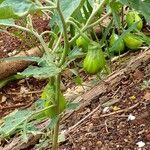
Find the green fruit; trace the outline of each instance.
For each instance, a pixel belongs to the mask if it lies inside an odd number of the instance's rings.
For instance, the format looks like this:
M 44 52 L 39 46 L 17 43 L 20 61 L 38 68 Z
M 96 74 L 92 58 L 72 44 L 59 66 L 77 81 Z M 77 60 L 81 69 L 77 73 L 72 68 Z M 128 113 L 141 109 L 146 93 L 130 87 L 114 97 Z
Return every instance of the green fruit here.
M 128 13 L 126 16 L 126 20 L 127 24 L 128 27 L 132 26 L 135 22 L 138 22 L 137 27 L 138 30 L 141 30 L 143 26 L 143 22 L 141 18 L 138 14 L 137 12 L 133 11 L 129 12 Z
M 41 99 L 44 100 L 44 107 L 49 107 L 47 106 L 55 105 L 55 88 L 53 84 L 52 86 L 49 82 L 44 89 L 41 96 Z M 62 93 L 60 91 L 59 98 L 59 113 L 61 113 L 65 110 L 66 106 L 66 101 Z M 58 106 L 55 106 L 50 108 L 46 110 L 45 111 L 45 115 L 52 118 L 56 116 L 57 116 L 57 111 L 56 107 Z
M 66 101 L 63 95 L 61 94 L 63 93 L 60 93 L 59 98 L 59 115 L 61 113 L 65 110 L 66 106 Z M 57 112 L 56 105 L 55 107 L 49 108 L 49 109 L 45 111 L 46 116 L 50 116 L 52 118 L 56 116 L 57 116 Z M 53 104 L 49 101 L 46 101 L 45 103 L 45 107 L 47 107 Z
M 106 63 L 104 55 L 101 48 L 99 46 L 95 46 L 91 48 L 88 50 L 88 51 L 83 63 L 83 67 L 87 73 L 91 74 L 95 74 L 102 70 L 104 67 Z
M 135 50 L 139 48 L 141 45 L 142 47 L 143 42 L 138 36 L 131 33 L 128 33 L 124 38 L 125 45 L 129 48 L 133 50 Z
M 81 36 L 76 40 L 76 42 L 77 46 L 82 48 L 84 50 L 82 51 L 87 51 L 88 50 L 88 46 L 89 42 Z
M 114 54 L 119 54 L 123 53 L 125 48 L 124 42 L 125 41 L 121 40 L 113 51 Z M 111 48 L 114 44 L 119 38 L 119 36 L 117 34 L 113 33 L 110 38 L 110 43 L 109 44 Z

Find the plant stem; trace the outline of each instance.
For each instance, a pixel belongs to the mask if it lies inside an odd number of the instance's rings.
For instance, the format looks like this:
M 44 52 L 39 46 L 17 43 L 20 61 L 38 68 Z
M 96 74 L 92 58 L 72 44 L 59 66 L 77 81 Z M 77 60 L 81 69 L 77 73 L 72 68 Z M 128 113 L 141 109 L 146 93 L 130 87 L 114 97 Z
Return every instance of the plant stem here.
M 70 47 L 69 46 L 69 42 L 67 32 L 67 28 L 65 20 L 62 12 L 60 6 L 59 0 L 57 0 L 57 10 L 61 20 L 63 28 L 64 45 L 64 50 L 62 54 L 61 58 L 59 62 L 58 67 L 61 67 L 65 61 L 66 56 L 68 51 Z M 57 114 L 55 115 L 59 115 L 60 111 L 59 109 L 60 105 L 60 99 L 59 101 L 60 96 L 59 98 L 60 94 L 60 87 L 61 73 L 59 73 L 59 74 L 55 76 L 55 98 L 56 110 Z M 53 138 L 52 146 L 52 150 L 57 150 L 58 143 L 59 127 L 60 117 L 54 129 Z
M 56 111 L 58 116 L 60 112 L 59 111 L 59 104 L 60 106 L 59 102 L 60 88 L 60 78 L 61 74 L 58 74 L 55 78 L 55 97 Z M 60 118 L 54 128 L 53 139 L 52 146 L 52 150 L 57 150 L 58 141 L 59 129 L 59 122 Z
M 98 24 L 99 24 L 99 22 L 104 20 L 105 19 L 104 16 L 100 18 L 98 22 L 96 20 L 96 24 L 94 22 L 92 26 L 90 24 L 93 18 L 96 14 L 100 8 L 102 8 L 106 1 L 107 0 L 102 0 L 101 4 L 99 4 L 99 6 L 95 9 L 97 10 L 93 10 L 92 14 L 90 16 L 85 25 L 81 30 L 81 32 L 83 32 L 92 27 L 93 27 Z M 69 42 L 69 44 L 73 43 L 80 35 L 81 34 L 78 34 L 74 36 Z
M 62 23 L 63 29 L 64 43 L 64 50 L 62 56 L 58 65 L 59 67 L 62 66 L 65 60 L 65 58 L 69 49 L 69 42 L 67 32 L 67 28 L 63 14 L 60 7 L 59 0 L 57 0 L 57 9 Z

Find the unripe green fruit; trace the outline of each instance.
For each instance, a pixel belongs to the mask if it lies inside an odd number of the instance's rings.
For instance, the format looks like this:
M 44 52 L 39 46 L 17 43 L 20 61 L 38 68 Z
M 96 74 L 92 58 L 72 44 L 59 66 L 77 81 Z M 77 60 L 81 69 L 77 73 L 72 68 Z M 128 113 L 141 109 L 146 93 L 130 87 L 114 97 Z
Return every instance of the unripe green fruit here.
M 121 40 L 113 51 L 115 55 L 116 54 L 119 54 L 123 53 L 125 48 L 124 42 L 125 41 Z M 113 33 L 110 38 L 110 43 L 109 44 L 111 48 L 114 44 L 119 38 L 119 36 L 117 34 Z
M 131 33 L 128 33 L 124 38 L 125 45 L 129 48 L 133 50 L 135 50 L 139 48 L 141 45 L 142 47 L 143 42 L 138 36 Z
M 65 98 L 62 93 L 60 93 L 59 98 L 59 114 L 63 112 L 65 110 L 66 106 L 66 102 Z M 48 116 L 52 118 L 58 115 L 57 112 L 57 107 L 56 109 L 57 106 L 50 108 L 47 110 L 45 110 L 46 117 L 47 116 Z M 46 101 L 45 103 L 45 107 L 47 107 L 53 104 L 49 101 Z
M 138 30 L 141 30 L 143 26 L 143 22 L 141 18 L 138 14 L 137 12 L 133 11 L 129 12 L 126 16 L 126 20 L 127 24 L 128 27 L 132 26 L 135 22 L 138 22 L 137 27 Z
M 55 89 L 54 85 L 51 85 L 49 82 L 44 89 L 41 95 L 41 99 L 44 100 L 44 107 L 46 107 L 56 104 L 54 103 L 55 99 L 55 92 L 54 88 Z M 59 96 L 59 114 L 63 112 L 65 110 L 66 106 L 66 100 L 62 93 L 60 91 Z M 57 106 L 53 106 L 55 107 L 52 107 L 44 111 L 45 115 L 52 118 L 58 115 L 57 112 Z
M 104 55 L 100 47 L 96 47 L 89 49 L 83 63 L 83 67 L 87 73 L 91 74 L 95 74 L 101 71 L 104 67 L 106 63 Z
M 89 42 L 81 36 L 76 40 L 76 42 L 77 46 L 82 48 L 84 50 L 82 51 L 87 51 L 88 50 L 88 46 Z

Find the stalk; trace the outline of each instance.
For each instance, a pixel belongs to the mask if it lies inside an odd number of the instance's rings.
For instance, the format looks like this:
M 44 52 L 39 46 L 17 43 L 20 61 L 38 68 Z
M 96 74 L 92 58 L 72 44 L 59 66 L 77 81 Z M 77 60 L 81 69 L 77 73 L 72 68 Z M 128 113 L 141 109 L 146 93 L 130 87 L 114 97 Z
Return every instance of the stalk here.
M 61 67 L 65 61 L 67 54 L 68 50 L 70 49 L 68 37 L 67 32 L 67 28 L 65 20 L 62 12 L 60 6 L 59 0 L 57 0 L 57 10 L 61 20 L 63 28 L 63 32 L 64 44 L 64 50 L 62 54 L 61 58 L 58 64 L 58 67 Z M 60 99 L 59 95 L 60 97 L 60 85 L 61 77 L 61 73 L 59 73 L 59 74 L 55 76 L 55 100 L 56 108 L 57 116 L 58 116 L 60 112 L 59 108 L 60 106 L 60 102 L 59 97 Z M 55 127 L 54 128 L 53 139 L 52 146 L 52 150 L 57 150 L 58 144 L 59 127 L 60 118 L 59 119 Z
M 97 20 L 96 23 L 92 23 L 92 26 L 90 25 L 92 20 L 97 13 L 99 9 L 101 9 L 106 2 L 106 0 L 102 0 L 100 5 L 95 9 L 97 10 L 93 10 L 93 11 L 90 16 L 85 25 L 81 30 L 81 32 L 83 32 L 90 28 L 95 26 L 95 25 L 99 24 L 99 21 L 102 21 L 106 18 L 104 17 L 100 18 L 98 22 Z M 74 36 L 69 42 L 69 44 L 73 43 L 80 35 L 81 34 L 78 34 Z M 105 16 L 108 17 L 108 15 Z
M 56 106 L 57 116 L 59 115 L 59 102 L 60 88 L 60 75 L 62 74 L 58 74 L 55 78 L 55 102 Z M 60 118 L 54 128 L 53 139 L 52 146 L 52 150 L 57 150 L 58 142 L 59 128 L 59 126 Z

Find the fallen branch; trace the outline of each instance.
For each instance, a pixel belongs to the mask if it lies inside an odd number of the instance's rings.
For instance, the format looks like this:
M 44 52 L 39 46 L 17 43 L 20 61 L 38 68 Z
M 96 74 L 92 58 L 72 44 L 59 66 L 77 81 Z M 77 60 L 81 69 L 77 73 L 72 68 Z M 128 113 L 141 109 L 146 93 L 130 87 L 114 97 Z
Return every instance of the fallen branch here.
M 4 61 L 0 62 L 0 80 L 12 75 L 17 73 L 17 72 L 21 71 L 27 67 L 34 62 L 29 61 L 19 60 L 18 60 L 16 61 Z M 38 57 L 42 56 L 42 53 L 38 47 L 34 47 L 36 48 L 33 48 L 27 51 L 22 51 L 18 54 L 14 56 L 16 57 L 32 56 L 38 56 Z

